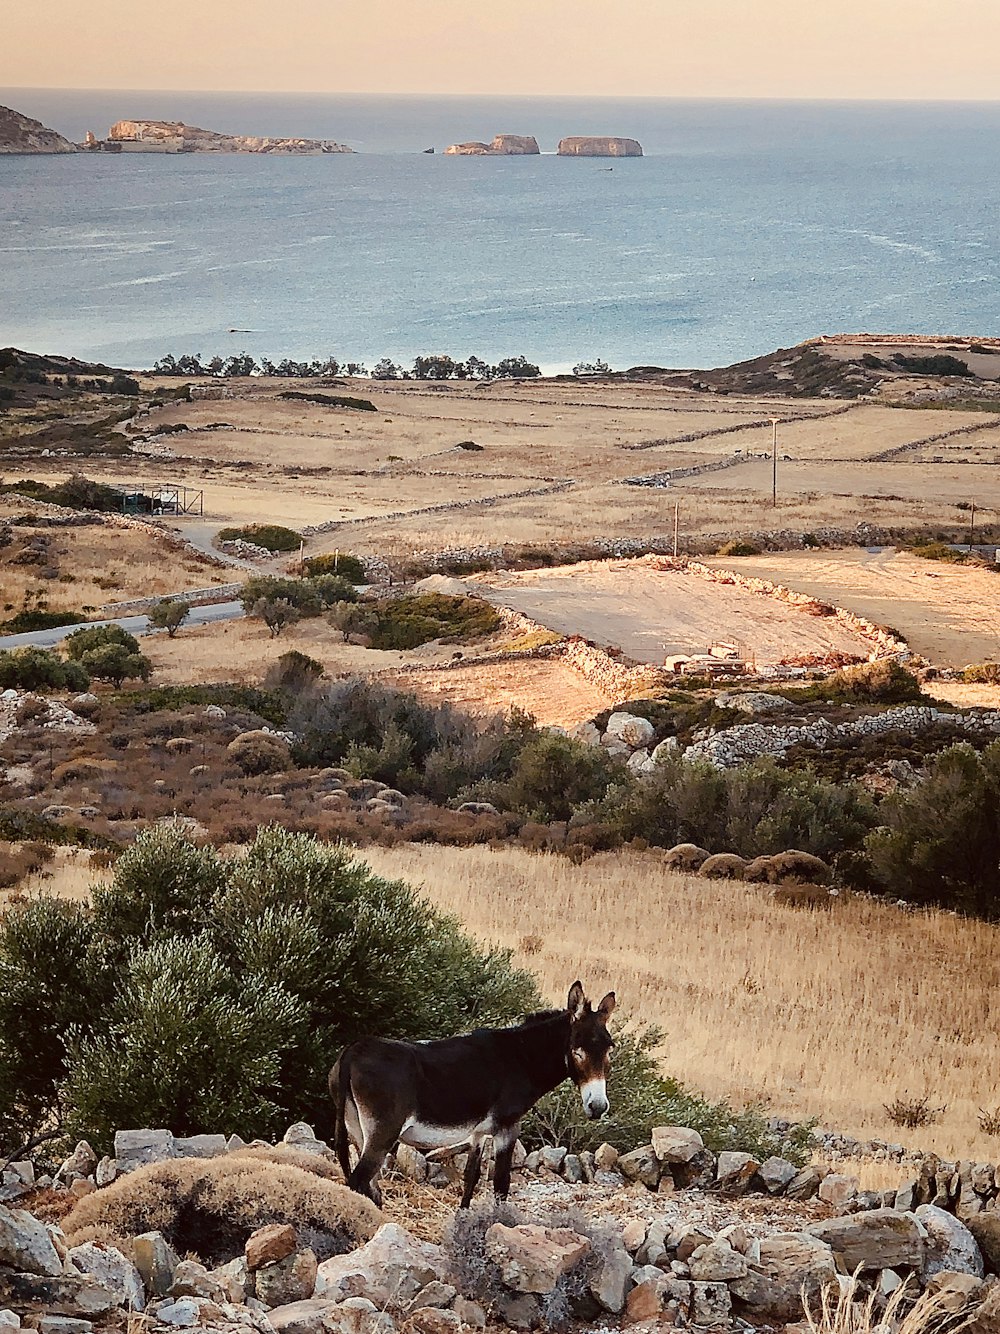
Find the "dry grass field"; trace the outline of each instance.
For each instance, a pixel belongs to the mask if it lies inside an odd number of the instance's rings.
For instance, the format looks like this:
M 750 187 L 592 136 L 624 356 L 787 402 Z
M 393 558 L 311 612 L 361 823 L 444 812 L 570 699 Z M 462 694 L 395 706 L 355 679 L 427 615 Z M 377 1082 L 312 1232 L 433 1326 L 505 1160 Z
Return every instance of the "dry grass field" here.
M 899 630 L 913 649 L 938 665 L 957 667 L 989 660 L 1000 661 L 1000 573 L 973 566 L 964 566 L 931 561 L 889 549 L 870 552 L 856 549 L 839 551 L 808 551 L 769 553 L 755 557 L 729 558 L 706 562 L 770 580 L 841 605 Z
M 592 718 L 597 713 L 615 703 L 615 698 L 584 677 L 570 665 L 558 659 L 515 660 L 434 672 L 404 672 L 391 678 L 391 684 L 413 691 L 428 702 L 438 703 L 446 701 L 474 714 L 489 714 L 517 707 L 533 715 L 539 725 L 557 725 L 569 727 Z
M 771 903 L 765 887 L 702 880 L 668 872 L 655 854 L 603 854 L 578 867 L 564 859 L 509 849 L 410 846 L 365 849 L 364 858 L 379 872 L 417 883 L 436 905 L 456 914 L 477 937 L 514 948 L 516 960 L 536 973 L 549 1000 L 561 1003 L 572 979 L 581 975 L 593 995 L 614 987 L 624 1014 L 661 1025 L 667 1034 L 661 1055 L 664 1070 L 711 1096 L 763 1102 L 776 1114 L 819 1117 L 823 1125 L 862 1137 L 874 1136 L 955 1157 L 997 1161 L 1000 1142 L 979 1130 L 977 1109 L 998 1103 L 996 1058 L 1000 1028 L 1000 929 L 940 912 L 911 913 L 861 898 L 835 902 L 829 911 L 793 909 Z M 907 1092 L 946 1108 L 938 1123 L 915 1131 L 901 1130 L 889 1121 L 882 1105 Z M 886 1184 L 902 1176 L 896 1167 L 887 1169 Z

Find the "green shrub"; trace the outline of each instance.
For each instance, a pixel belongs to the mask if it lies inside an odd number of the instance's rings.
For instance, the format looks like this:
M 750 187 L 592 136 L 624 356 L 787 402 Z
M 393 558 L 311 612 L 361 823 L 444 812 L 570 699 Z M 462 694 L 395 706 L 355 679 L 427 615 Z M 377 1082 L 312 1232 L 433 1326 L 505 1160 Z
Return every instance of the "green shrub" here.
M 296 391 L 285 391 L 278 395 L 281 399 L 305 401 L 328 407 L 341 408 L 371 412 L 378 410 L 370 400 L 350 396 Z
M 867 837 L 866 848 L 874 879 L 892 896 L 923 904 L 939 904 L 995 920 L 1000 918 L 998 879 L 1000 875 L 1000 740 L 978 752 L 966 742 L 948 748 L 927 765 L 922 783 L 910 790 L 897 792 L 882 803 L 879 827 Z
M 273 638 L 280 636 L 284 630 L 297 623 L 303 616 L 302 611 L 286 599 L 260 597 L 248 609 L 249 615 L 264 622 Z
M 6 634 L 19 634 L 76 624 L 86 621 L 86 617 L 81 613 L 69 611 L 51 611 L 34 608 L 24 608 L 12 617 L 0 623 L 0 629 Z
M 274 553 L 285 553 L 299 550 L 301 543 L 301 534 L 286 527 L 274 524 L 251 524 L 240 527 L 224 527 L 216 534 L 218 542 L 241 541 L 248 542 Z
M 12 688 L 31 691 L 60 690 L 85 691 L 91 682 L 87 672 L 79 663 L 68 662 L 49 650 L 32 646 L 8 651 L 0 651 L 0 689 Z
M 265 731 L 255 730 L 238 735 L 227 747 L 227 755 L 242 773 L 249 776 L 280 772 L 288 768 L 290 760 L 289 744 L 282 738 Z
M 577 808 L 605 796 L 613 779 L 620 769 L 601 747 L 591 746 L 571 738 L 551 733 L 543 733 L 528 740 L 514 760 L 510 779 L 500 790 L 503 805 L 536 821 L 567 821 Z
M 918 680 L 914 675 L 895 661 L 884 660 L 840 669 L 824 680 L 805 687 L 775 687 L 774 692 L 793 702 L 804 703 L 826 701 L 833 703 L 860 705 L 893 704 L 919 701 L 925 698 Z
M 70 659 L 79 661 L 89 652 L 109 646 L 119 646 L 127 650 L 128 654 L 138 654 L 140 650 L 138 640 L 120 626 L 112 624 L 89 627 L 73 632 L 64 639 L 62 646 Z
M 130 651 L 125 644 L 108 643 L 86 651 L 81 658 L 81 664 L 94 678 L 110 682 L 117 689 L 128 679 L 148 680 L 152 672 L 152 665 L 149 659 L 140 653 Z
M 317 682 L 324 673 L 323 663 L 297 650 L 291 650 L 281 655 L 265 674 L 264 683 L 265 688 L 298 693 Z
M 409 650 L 436 639 L 452 642 L 466 642 L 495 632 L 502 625 L 499 616 L 487 602 L 475 597 L 440 594 L 423 594 L 384 599 L 363 605 L 355 614 L 336 610 L 336 622 L 346 633 L 366 633 L 375 649 Z M 363 623 L 366 629 L 357 628 Z
M 30 479 L 0 485 L 0 493 L 19 493 L 44 502 L 80 510 L 92 510 L 100 512 L 121 512 L 123 507 L 122 493 L 114 488 L 77 474 L 72 476 L 63 483 L 52 485 Z
M 338 575 L 354 585 L 367 583 L 367 577 L 364 565 L 361 559 L 355 556 L 338 552 L 306 557 L 302 564 L 307 576 L 326 575 Z
M 623 1153 L 649 1142 L 652 1129 L 658 1125 L 678 1125 L 698 1130 L 707 1147 L 717 1152 L 731 1149 L 751 1152 L 762 1161 L 770 1155 L 781 1155 L 802 1166 L 811 1156 L 810 1134 L 813 1123 L 803 1124 L 784 1137 L 770 1130 L 765 1113 L 753 1107 L 738 1111 L 725 1102 L 712 1103 L 661 1072 L 654 1051 L 665 1042 L 665 1034 L 652 1026 L 636 1029 L 625 1026 L 614 1033 L 616 1043 L 608 1082 L 609 1116 L 595 1122 L 586 1118 L 578 1091 L 567 1082 L 539 1101 L 522 1123 L 522 1138 L 528 1147 L 559 1143 L 574 1153 L 598 1148 L 605 1140 Z
M 174 828 L 162 827 L 145 833 L 119 858 L 111 885 L 95 888 L 92 907 L 75 907 L 48 899 L 8 908 L 0 918 L 0 1048 L 8 1058 L 0 1067 L 0 1111 L 11 1131 L 7 1143 L 59 1112 L 72 1135 L 85 1134 L 103 1148 L 122 1125 L 163 1124 L 179 1134 L 230 1128 L 246 1138 L 277 1135 L 293 1119 L 324 1126 L 330 1118 L 326 1074 L 344 1044 L 370 1032 L 403 1038 L 440 1036 L 510 1021 L 539 1003 L 533 980 L 512 966 L 508 952 L 481 948 L 404 883 L 380 879 L 338 848 L 275 828 L 261 830 L 244 857 L 222 858 L 214 850 L 195 848 Z
M 761 549 L 752 543 L 735 539 L 727 542 L 718 548 L 716 555 L 723 557 L 744 557 L 757 556 L 761 554 Z
M 338 603 L 356 601 L 358 596 L 354 587 L 347 579 L 340 576 L 326 574 L 299 579 L 267 575 L 252 576 L 246 580 L 241 590 L 241 603 L 249 615 L 254 604 L 262 600 L 266 602 L 286 601 L 304 617 L 311 617 Z
M 900 369 L 920 375 L 933 376 L 955 376 L 970 377 L 973 373 L 965 362 L 949 354 L 941 354 L 918 356 L 911 356 L 901 353 L 894 353 L 891 359 L 895 366 Z
M 981 683 L 995 685 L 1000 684 L 1000 663 L 984 662 L 985 663 L 969 665 L 963 672 L 963 681 L 970 683 Z

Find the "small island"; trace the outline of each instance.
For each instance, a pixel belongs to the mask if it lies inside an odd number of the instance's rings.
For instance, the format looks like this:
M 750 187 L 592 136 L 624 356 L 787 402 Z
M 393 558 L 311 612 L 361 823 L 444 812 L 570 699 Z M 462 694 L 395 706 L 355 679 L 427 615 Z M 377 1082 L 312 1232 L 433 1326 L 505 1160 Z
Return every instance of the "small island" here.
M 455 144 L 445 149 L 446 155 L 479 156 L 489 155 L 496 156 L 538 155 L 540 151 L 537 141 L 534 136 L 506 134 L 497 134 L 490 144 L 475 141 Z
M 89 133 L 83 148 L 90 152 L 185 153 L 243 153 L 297 155 L 317 155 L 354 152 L 351 148 L 331 140 L 228 135 L 177 122 L 145 120 L 120 120 L 110 128 L 107 139 L 99 140 Z
M 557 152 L 559 156 L 576 157 L 643 157 L 643 150 L 638 141 L 632 138 L 597 136 L 566 137 L 560 140 Z

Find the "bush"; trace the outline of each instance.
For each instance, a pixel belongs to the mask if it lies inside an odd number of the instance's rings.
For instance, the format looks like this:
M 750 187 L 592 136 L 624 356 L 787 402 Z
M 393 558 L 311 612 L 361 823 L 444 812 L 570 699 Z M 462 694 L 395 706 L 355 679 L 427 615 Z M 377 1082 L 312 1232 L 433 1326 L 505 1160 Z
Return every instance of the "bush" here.
M 304 617 L 318 616 L 325 609 L 341 602 L 357 601 L 358 594 L 347 578 L 326 574 L 300 579 L 263 575 L 253 576 L 246 580 L 241 591 L 241 601 L 245 611 L 251 615 L 254 603 L 283 601 L 288 603 Z
M 90 683 L 90 678 L 84 667 L 75 662 L 65 660 L 51 651 L 33 646 L 7 651 L 0 651 L 0 689 L 15 689 L 33 691 L 62 690 L 85 691 Z
M 94 678 L 110 682 L 117 690 L 128 679 L 148 680 L 152 672 L 152 664 L 149 659 L 140 653 L 130 651 L 125 644 L 109 643 L 89 650 L 82 654 L 81 664 Z
M 150 610 L 148 618 L 151 626 L 160 629 L 166 629 L 169 637 L 173 638 L 184 621 L 189 617 L 191 609 L 190 603 L 179 599 L 163 599 Z
M 227 747 L 227 756 L 247 776 L 281 772 L 289 767 L 290 753 L 288 743 L 282 738 L 259 729 L 238 735 Z
M 513 764 L 510 780 L 502 787 L 502 804 L 535 820 L 548 821 L 567 821 L 578 807 L 604 797 L 619 768 L 602 749 L 558 734 L 544 733 L 531 739 L 524 745 Z
M 266 689 L 286 691 L 296 694 L 315 684 L 324 673 L 323 664 L 298 650 L 292 650 L 281 655 L 265 674 L 263 683 Z
M 378 410 L 370 400 L 350 396 L 300 392 L 296 391 L 285 391 L 278 396 L 283 399 L 300 400 L 318 404 L 323 406 L 373 412 Z
M 79 661 L 89 652 L 109 646 L 121 646 L 130 654 L 138 654 L 140 650 L 138 640 L 117 624 L 108 624 L 89 627 L 73 632 L 65 638 L 62 646 L 70 659 Z
M 280 636 L 285 629 L 297 623 L 303 616 L 302 611 L 284 598 L 273 599 L 262 597 L 254 601 L 248 609 L 248 614 L 264 622 L 273 638 Z
M 303 562 L 303 568 L 306 576 L 329 575 L 338 575 L 353 585 L 367 583 L 367 577 L 364 565 L 361 559 L 352 555 L 341 553 L 324 553 L 319 555 L 306 557 Z
M 6 634 L 19 634 L 76 624 L 86 621 L 86 617 L 81 613 L 69 611 L 51 611 L 34 608 L 24 608 L 12 617 L 0 623 L 0 629 Z
M 716 555 L 723 557 L 744 557 L 757 556 L 761 554 L 761 548 L 749 542 L 734 539 L 727 542 L 718 548 Z
M 218 542 L 243 541 L 251 543 L 274 553 L 285 553 L 299 550 L 302 541 L 301 534 L 286 527 L 274 524 L 252 524 L 239 527 L 227 527 L 220 529 L 216 536 Z
M 76 473 L 61 484 L 51 485 L 30 479 L 0 485 L 0 493 L 19 493 L 44 502 L 80 510 L 92 510 L 100 512 L 122 512 L 123 504 L 122 493 L 116 489 Z
M 424 594 L 385 599 L 363 605 L 354 612 L 336 608 L 333 622 L 347 633 L 367 634 L 373 647 L 379 649 L 409 650 L 438 638 L 448 642 L 466 642 L 495 632 L 502 625 L 499 616 L 487 602 L 475 597 L 438 594 Z
M 884 800 L 880 811 L 881 826 L 867 837 L 866 847 L 874 880 L 893 896 L 922 904 L 936 904 L 958 909 L 993 920 L 1000 918 L 1000 897 L 997 892 L 1000 863 L 1000 740 L 979 753 L 966 742 L 948 748 L 928 764 L 923 781 L 911 790 L 898 792 Z
M 325 1076 L 343 1045 L 369 1032 L 404 1038 L 440 1036 L 511 1020 L 539 1003 L 532 978 L 512 966 L 509 952 L 481 948 L 405 884 L 376 877 L 344 851 L 277 828 L 262 829 L 243 857 L 221 858 L 214 850 L 194 848 L 176 829 L 164 826 L 143 834 L 118 860 L 111 885 L 95 887 L 90 908 L 47 899 L 8 908 L 0 919 L 0 1048 L 3 1055 L 0 1114 L 22 1133 L 62 1109 L 69 1130 L 107 1146 L 113 1130 L 128 1125 L 164 1125 L 180 1135 L 229 1128 L 245 1137 L 274 1136 L 295 1119 L 323 1125 L 330 1116 Z
M 567 1082 L 539 1101 L 522 1123 L 522 1139 L 528 1147 L 560 1143 L 573 1152 L 593 1150 L 606 1141 L 623 1153 L 649 1142 L 652 1129 L 658 1125 L 679 1125 L 698 1130 L 708 1148 L 717 1152 L 734 1148 L 751 1152 L 761 1160 L 777 1153 L 802 1166 L 811 1157 L 811 1123 L 797 1127 L 786 1137 L 770 1130 L 765 1114 L 753 1107 L 740 1111 L 723 1102 L 713 1103 L 686 1089 L 678 1080 L 662 1074 L 654 1052 L 665 1040 L 665 1034 L 653 1026 L 634 1030 L 626 1027 L 615 1033 L 616 1042 L 608 1083 L 610 1114 L 598 1122 L 587 1120 L 577 1089 Z
M 945 354 L 918 356 L 908 356 L 902 353 L 894 353 L 891 359 L 897 368 L 920 375 L 933 376 L 952 376 L 971 377 L 973 373 L 965 362 L 953 356 Z
M 824 681 L 802 688 L 778 688 L 774 691 L 793 702 L 806 702 L 824 700 L 836 703 L 864 705 L 906 703 L 925 699 L 920 684 L 914 675 L 895 661 L 884 660 L 840 669 Z
M 991 662 L 969 665 L 963 673 L 963 681 L 970 683 L 981 683 L 995 685 L 1000 684 L 1000 664 Z

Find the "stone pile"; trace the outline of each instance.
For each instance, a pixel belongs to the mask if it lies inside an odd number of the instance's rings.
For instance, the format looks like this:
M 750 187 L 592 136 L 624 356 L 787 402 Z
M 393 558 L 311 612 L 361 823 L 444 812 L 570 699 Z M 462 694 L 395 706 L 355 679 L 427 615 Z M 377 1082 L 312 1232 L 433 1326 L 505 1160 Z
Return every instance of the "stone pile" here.
M 16 732 L 20 725 L 18 718 L 26 706 L 31 710 L 31 724 L 50 731 L 72 732 L 82 735 L 96 731 L 94 724 L 57 700 L 10 688 L 0 692 L 0 741 L 5 740 Z

